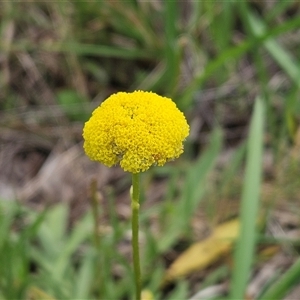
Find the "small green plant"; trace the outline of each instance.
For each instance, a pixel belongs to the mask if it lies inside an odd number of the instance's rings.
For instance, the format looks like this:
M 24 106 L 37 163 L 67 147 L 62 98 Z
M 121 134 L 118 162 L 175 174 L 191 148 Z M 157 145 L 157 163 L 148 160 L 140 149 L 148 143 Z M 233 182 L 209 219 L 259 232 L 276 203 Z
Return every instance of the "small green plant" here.
M 93 113 L 91 118 L 86 122 L 83 130 L 84 144 L 84 149 L 87 155 L 93 160 L 98 161 L 110 167 L 119 163 L 124 170 L 132 173 L 131 210 L 132 208 L 132 248 L 135 279 L 135 296 L 137 300 L 141 300 L 141 293 L 142 283 L 140 266 L 139 245 L 139 232 L 140 182 L 139 173 L 147 170 L 153 165 L 163 166 L 167 161 L 177 158 L 183 151 L 183 141 L 187 136 L 189 132 L 189 127 L 184 116 L 177 108 L 175 104 L 171 99 L 159 96 L 155 93 L 139 91 L 131 93 L 120 92 L 111 96 L 100 105 Z

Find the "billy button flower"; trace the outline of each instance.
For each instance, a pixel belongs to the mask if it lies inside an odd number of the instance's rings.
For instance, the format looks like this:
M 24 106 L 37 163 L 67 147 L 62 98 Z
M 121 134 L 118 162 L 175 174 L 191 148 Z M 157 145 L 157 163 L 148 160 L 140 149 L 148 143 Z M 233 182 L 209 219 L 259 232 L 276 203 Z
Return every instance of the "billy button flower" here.
M 133 173 L 137 173 L 145 171 L 153 165 L 163 166 L 167 161 L 177 158 L 183 151 L 183 147 L 182 143 L 189 133 L 189 127 L 183 114 L 178 109 L 173 101 L 169 98 L 163 97 L 151 92 L 136 91 L 132 93 L 120 92 L 112 95 L 97 108 L 96 108 L 91 117 L 85 124 L 83 133 L 84 141 L 84 150 L 91 160 L 99 161 L 105 165 L 110 167 L 118 163 L 126 171 Z
M 90 159 L 102 163 L 107 166 L 110 167 L 119 163 L 124 170 L 132 173 L 132 191 L 131 195 L 132 219 L 132 236 L 133 258 L 135 278 L 136 295 L 136 299 L 140 299 L 141 295 L 141 282 L 139 256 L 138 233 L 139 189 L 139 173 L 147 170 L 153 165 L 163 166 L 167 161 L 175 159 L 183 152 L 183 142 L 189 133 L 189 126 L 183 114 L 171 99 L 163 97 L 151 92 L 137 91 L 130 93 L 120 92 L 112 95 L 102 103 L 99 107 L 94 110 L 90 119 L 86 122 L 83 130 L 84 146 L 85 152 Z

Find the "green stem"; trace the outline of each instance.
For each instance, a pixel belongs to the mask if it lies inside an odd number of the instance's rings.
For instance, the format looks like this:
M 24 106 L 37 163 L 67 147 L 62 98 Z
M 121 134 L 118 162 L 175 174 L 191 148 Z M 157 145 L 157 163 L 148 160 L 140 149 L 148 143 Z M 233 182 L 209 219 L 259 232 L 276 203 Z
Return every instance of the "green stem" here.
M 99 233 L 100 224 L 99 203 L 98 199 L 97 198 L 97 182 L 95 178 L 93 178 L 90 185 L 91 201 L 92 211 L 94 222 L 94 242 L 95 248 L 101 259 L 98 260 L 98 265 L 96 269 L 97 271 L 96 275 L 98 279 L 99 285 L 99 294 L 101 290 L 102 292 L 103 290 L 103 295 L 106 295 L 106 285 L 102 283 L 105 282 L 105 275 L 103 271 L 103 267 L 105 259 L 105 254 L 103 257 L 103 253 L 100 257 L 100 253 L 102 252 L 101 247 L 101 237 Z
M 139 236 L 138 238 L 139 230 L 139 205 L 140 207 L 139 200 L 140 189 L 139 182 L 139 173 L 135 173 L 137 174 L 132 174 L 132 189 L 131 198 L 132 220 L 132 242 L 133 260 L 134 272 L 135 280 L 136 300 L 140 300 L 141 298 L 141 273 L 140 269 L 139 246 Z

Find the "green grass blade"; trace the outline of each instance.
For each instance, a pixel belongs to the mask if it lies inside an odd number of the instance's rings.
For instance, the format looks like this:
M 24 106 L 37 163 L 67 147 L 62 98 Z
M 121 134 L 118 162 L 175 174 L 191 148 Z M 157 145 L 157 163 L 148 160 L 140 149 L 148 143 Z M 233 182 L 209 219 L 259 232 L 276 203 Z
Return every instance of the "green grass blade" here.
M 80 42 L 66 42 L 54 44 L 50 46 L 46 45 L 33 45 L 26 42 L 22 43 L 16 43 L 11 45 L 11 52 L 26 51 L 32 51 L 36 50 L 54 52 L 60 52 L 70 54 L 70 53 L 78 55 L 91 55 L 103 57 L 114 57 L 126 59 L 152 59 L 161 57 L 160 53 L 154 51 L 134 48 L 128 49 L 114 46 L 110 46 L 79 43 Z M 5 51 L 3 45 L 0 45 L 0 51 Z
M 289 292 L 294 285 L 300 282 L 300 259 L 298 259 L 282 277 L 277 281 L 258 299 L 262 300 L 269 299 L 269 300 L 274 299 L 283 299 L 285 295 Z
M 183 231 L 188 229 L 189 221 L 198 205 L 202 199 L 206 190 L 205 185 L 207 177 L 214 166 L 215 163 L 222 146 L 223 136 L 221 131 L 218 127 L 212 134 L 210 143 L 206 150 L 193 165 L 193 166 L 188 169 L 181 196 L 179 201 L 172 212 L 172 215 L 169 221 L 169 225 L 166 227 L 166 231 L 162 239 L 158 243 L 158 251 L 162 252 L 169 248 L 176 239 Z
M 73 295 L 73 299 L 87 299 L 89 296 L 90 291 L 93 283 L 93 279 L 95 275 L 94 273 L 95 257 L 95 252 L 90 250 L 91 251 L 87 251 L 84 255 L 85 256 L 79 270 L 78 271 L 77 281 L 75 286 Z
M 165 3 L 165 41 L 166 39 L 165 47 L 165 51 L 166 67 L 164 76 L 168 87 L 171 92 L 174 88 L 179 74 L 179 66 L 180 66 L 178 53 L 179 54 L 177 42 L 177 30 L 176 26 L 178 18 L 178 5 L 177 1 L 171 0 L 167 0 Z
M 61 241 L 63 241 L 66 233 L 67 227 L 68 206 L 66 204 L 62 204 L 54 207 L 48 211 L 45 217 L 44 221 L 39 228 L 38 232 L 38 236 L 39 240 L 45 251 L 45 255 L 49 258 L 53 258 L 59 254 L 62 246 Z
M 205 184 L 207 176 L 212 169 L 220 152 L 222 146 L 223 138 L 223 134 L 220 128 L 216 128 L 211 137 L 210 143 L 208 147 L 204 153 L 200 157 L 197 163 L 188 172 L 182 194 L 182 205 L 179 209 L 178 213 L 182 215 L 182 219 L 189 220 L 191 216 L 197 207 L 204 193 L 205 189 Z M 175 214 L 177 219 L 178 214 Z
M 255 103 L 254 112 L 251 122 L 250 131 L 247 147 L 247 157 L 244 184 L 243 188 L 240 213 L 241 223 L 240 235 L 237 242 L 235 255 L 234 258 L 234 267 L 231 285 L 230 295 L 230 299 L 243 299 L 254 255 L 254 250 L 256 239 L 256 233 L 255 229 L 259 203 L 260 194 L 261 172 L 263 144 L 264 111 L 263 99 L 258 98 Z
M 171 293 L 171 295 L 169 295 L 167 299 L 169 300 L 182 299 L 187 299 L 188 297 L 188 283 L 186 281 L 182 281 L 177 284 L 177 285 Z
M 68 238 L 65 242 L 64 246 L 59 255 L 55 264 L 55 274 L 56 278 L 63 278 L 65 272 L 68 267 L 69 263 L 73 253 L 77 250 L 81 243 L 88 239 L 89 235 L 86 233 L 92 232 L 93 227 L 93 223 L 92 218 L 90 214 L 86 214 L 76 225 L 72 232 Z
M 299 62 L 288 53 L 278 42 L 273 39 L 269 39 L 264 42 L 264 46 L 272 56 L 282 68 L 295 83 L 300 87 L 300 80 L 299 82 L 300 74 L 300 66 Z M 249 23 L 253 32 L 257 36 L 261 36 L 267 33 L 266 26 L 260 18 L 249 11 L 248 14 Z
M 234 17 L 233 18 L 235 2 L 227 1 L 223 1 L 222 5 L 222 9 L 219 11 L 215 9 L 215 3 L 211 2 L 212 10 L 213 14 L 210 27 L 212 35 L 215 41 L 215 46 L 217 51 L 220 52 L 227 48 L 232 38 L 233 34 L 232 29 L 233 31 L 233 27 Z
M 214 74 L 218 69 L 224 65 L 227 61 L 239 58 L 252 48 L 257 46 L 258 44 L 266 41 L 269 39 L 285 33 L 295 29 L 300 26 L 300 18 L 294 18 L 285 22 L 270 30 L 266 33 L 256 37 L 257 38 L 250 38 L 239 44 L 235 46 L 229 48 L 220 53 L 220 55 L 215 59 L 210 61 L 206 66 L 204 72 L 195 77 L 193 81 L 187 87 L 181 96 L 180 101 L 178 104 L 180 108 L 184 110 L 191 106 L 193 99 L 193 94 L 201 88 L 204 82 Z M 294 67 L 293 75 L 294 77 L 296 73 Z
M 276 4 L 274 1 L 274 5 L 266 12 L 265 18 L 267 21 L 271 21 L 280 16 L 280 15 L 286 13 L 284 12 L 290 8 L 288 7 L 293 8 L 290 6 L 292 6 L 296 3 L 293 1 L 278 1 Z

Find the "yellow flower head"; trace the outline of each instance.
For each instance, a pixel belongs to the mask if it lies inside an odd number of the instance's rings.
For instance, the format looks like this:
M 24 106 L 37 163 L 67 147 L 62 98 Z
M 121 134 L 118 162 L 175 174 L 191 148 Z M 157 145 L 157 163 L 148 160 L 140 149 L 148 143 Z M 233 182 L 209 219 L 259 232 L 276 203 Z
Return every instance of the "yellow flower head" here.
M 83 130 L 84 146 L 84 150 L 91 160 L 99 161 L 105 165 L 110 167 L 118 163 L 126 171 L 137 173 L 145 171 L 155 164 L 162 166 L 168 161 L 178 157 L 183 151 L 183 140 L 189 135 L 189 127 L 183 114 L 171 99 L 163 97 L 151 92 L 137 91 L 130 93 L 120 92 L 112 95 L 107 99 L 98 107 L 94 111 L 90 119 L 86 122 Z

